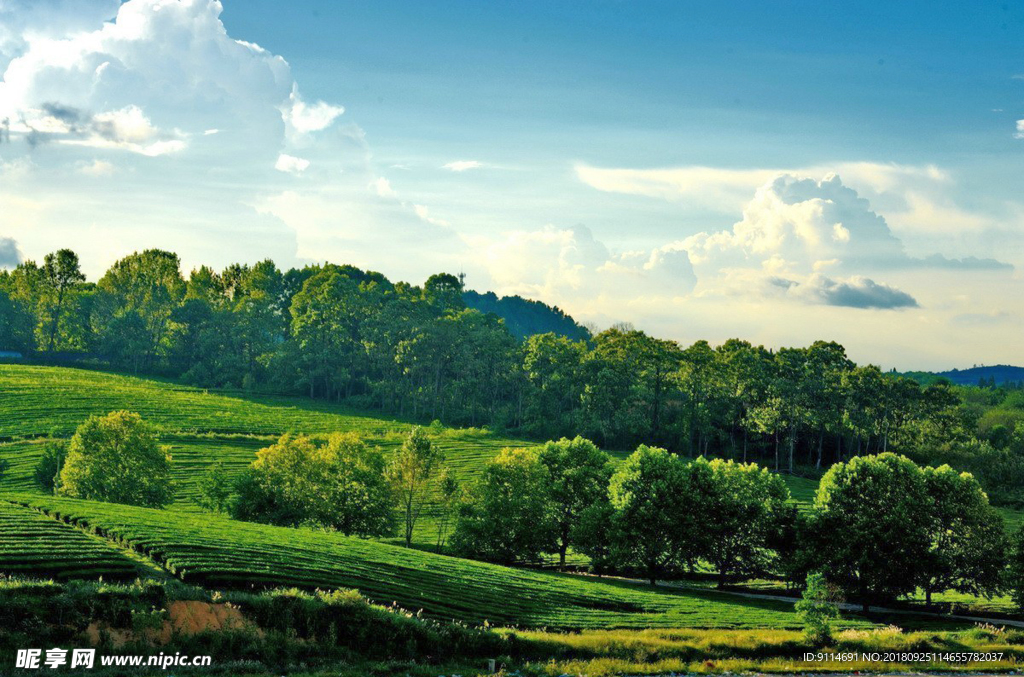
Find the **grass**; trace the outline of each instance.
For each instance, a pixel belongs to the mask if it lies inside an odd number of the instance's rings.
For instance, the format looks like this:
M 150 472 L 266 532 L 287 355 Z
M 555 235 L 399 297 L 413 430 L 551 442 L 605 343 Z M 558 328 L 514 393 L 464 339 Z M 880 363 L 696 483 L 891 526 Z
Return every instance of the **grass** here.
M 8 575 L 27 575 L 58 578 L 96 578 L 101 577 L 119 579 L 132 578 L 138 573 L 135 563 L 105 541 L 82 532 L 72 526 L 55 521 L 29 508 L 0 502 L 0 573 Z
M 643 585 L 480 563 L 327 532 L 237 522 L 221 517 L 25 494 L 11 498 L 103 535 L 149 556 L 186 582 L 214 587 L 251 586 L 293 586 L 305 588 L 354 588 L 378 604 L 393 604 L 437 618 L 498 625 L 563 628 L 727 627 L 732 628 L 801 628 L 790 603 L 772 600 L 749 600 L 711 591 L 651 589 Z M 848 621 L 857 626 L 865 621 Z

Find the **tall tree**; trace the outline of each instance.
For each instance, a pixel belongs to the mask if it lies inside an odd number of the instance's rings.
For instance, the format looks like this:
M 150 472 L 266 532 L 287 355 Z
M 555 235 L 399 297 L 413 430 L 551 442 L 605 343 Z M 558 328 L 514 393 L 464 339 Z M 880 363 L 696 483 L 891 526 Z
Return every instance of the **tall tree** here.
M 690 534 L 680 526 L 686 524 L 689 507 L 687 497 L 687 479 L 684 464 L 679 458 L 662 449 L 642 445 L 618 467 L 610 480 L 609 494 L 616 524 L 615 534 L 619 540 L 617 549 L 621 554 L 624 563 L 641 569 L 653 586 L 668 566 L 690 556 L 693 545 Z
M 549 471 L 550 485 L 549 492 L 552 503 L 552 513 L 559 557 L 559 567 L 564 570 L 567 552 L 572 543 L 572 537 L 584 512 L 606 497 L 611 474 L 610 457 L 595 446 L 592 442 L 581 437 L 571 439 L 563 438 L 557 441 L 549 441 L 541 448 L 539 458 Z
M 47 344 L 47 352 L 53 352 L 56 344 L 59 328 L 67 297 L 73 292 L 76 285 L 85 281 L 85 276 L 81 273 L 78 255 L 70 249 L 61 249 L 54 253 L 47 254 L 44 259 L 43 276 L 50 297 L 49 304 L 49 324 Z
M 431 480 L 443 469 L 444 457 L 443 451 L 431 442 L 423 428 L 414 427 L 390 461 L 387 471 L 387 475 L 397 497 L 403 515 L 405 543 L 407 547 L 411 546 L 414 528 L 428 497 L 431 486 Z

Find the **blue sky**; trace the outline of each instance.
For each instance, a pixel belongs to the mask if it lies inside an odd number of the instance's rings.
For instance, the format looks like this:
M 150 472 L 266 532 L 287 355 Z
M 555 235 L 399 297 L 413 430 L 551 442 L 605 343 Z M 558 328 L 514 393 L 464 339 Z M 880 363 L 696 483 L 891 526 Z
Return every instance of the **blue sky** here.
M 739 336 L 774 346 L 839 339 L 856 359 L 901 368 L 935 368 L 1016 361 L 1024 306 L 1024 198 L 1021 190 L 1024 119 L 1024 6 L 1019 3 L 764 2 L 314 2 L 179 0 L 0 0 L 0 117 L 10 119 L 10 143 L 0 143 L 0 266 L 68 245 L 79 251 L 90 277 L 134 249 L 159 246 L 180 252 L 184 267 L 272 257 L 284 267 L 324 259 L 361 265 L 417 283 L 434 271 L 464 269 L 470 286 L 543 299 L 601 327 L 621 320 L 683 342 Z

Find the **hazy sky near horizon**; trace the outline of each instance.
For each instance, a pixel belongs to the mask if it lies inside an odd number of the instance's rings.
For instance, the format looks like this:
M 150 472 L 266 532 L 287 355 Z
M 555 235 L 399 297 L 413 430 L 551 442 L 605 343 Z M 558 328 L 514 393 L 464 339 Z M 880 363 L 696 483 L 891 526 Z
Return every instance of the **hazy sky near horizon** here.
M 541 299 L 601 327 L 622 321 L 681 343 L 739 337 L 770 346 L 803 345 L 820 338 L 841 341 L 855 360 L 904 369 L 935 369 L 1024 361 L 1024 4 L 1017 2 L 786 2 L 439 2 L 222 0 L 0 0 L 0 268 L 67 246 L 79 252 L 90 280 L 131 251 L 157 247 L 179 252 L 184 269 L 272 258 L 283 268 L 326 260 L 379 270 L 391 278 L 420 283 L 432 272 L 465 270 L 468 287 Z

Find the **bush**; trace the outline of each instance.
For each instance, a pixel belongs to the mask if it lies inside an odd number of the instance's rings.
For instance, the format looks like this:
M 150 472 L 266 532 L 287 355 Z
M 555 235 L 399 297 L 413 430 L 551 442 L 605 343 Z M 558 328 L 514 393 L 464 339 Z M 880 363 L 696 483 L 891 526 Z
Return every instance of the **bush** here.
M 126 411 L 117 411 L 104 416 L 92 416 L 78 428 L 69 445 L 67 456 L 59 477 L 59 493 L 70 497 L 161 508 L 172 500 L 172 485 L 170 475 L 170 457 L 158 444 L 153 430 L 138 414 Z
M 828 583 L 823 575 L 819 573 L 810 573 L 807 578 L 806 585 L 801 599 L 795 605 L 797 616 L 805 623 L 805 635 L 813 642 L 817 644 L 823 644 L 832 640 L 832 622 L 840 617 L 838 605 L 840 599 L 838 588 Z
M 237 494 L 229 507 L 234 518 L 285 526 L 316 525 L 340 531 L 345 534 L 372 537 L 392 534 L 394 528 L 393 495 L 384 474 L 385 460 L 380 451 L 366 447 L 356 434 L 333 434 L 325 445 L 318 446 L 309 437 L 285 435 L 275 444 L 258 452 L 257 458 L 236 484 Z

